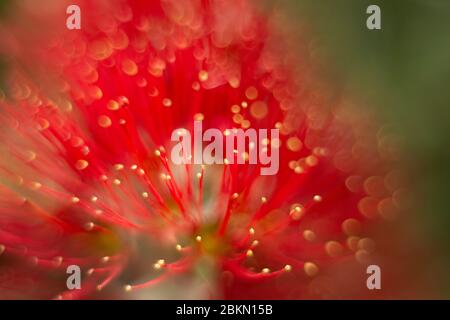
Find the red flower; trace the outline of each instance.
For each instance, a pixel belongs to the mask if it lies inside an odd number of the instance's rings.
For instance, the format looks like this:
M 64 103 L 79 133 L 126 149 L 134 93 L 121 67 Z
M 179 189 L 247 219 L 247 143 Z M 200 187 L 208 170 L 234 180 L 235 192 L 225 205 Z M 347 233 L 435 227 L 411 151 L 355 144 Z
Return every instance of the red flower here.
M 1 103 L 0 222 L 0 289 L 1 298 L 88 298 L 92 297 L 153 298 L 181 297 L 268 298 L 370 297 L 366 284 L 365 265 L 371 262 L 382 264 L 384 257 L 374 253 L 376 242 L 374 228 L 382 218 L 391 218 L 400 202 L 396 173 L 387 164 L 395 151 L 367 114 L 363 115 L 341 98 L 330 98 L 327 87 L 316 87 L 306 49 L 292 47 L 292 39 L 280 30 L 285 23 L 279 15 L 268 14 L 254 8 L 248 0 L 163 0 L 159 1 L 81 1 L 82 30 L 65 30 L 65 6 L 55 5 L 53 16 L 39 11 L 28 17 L 30 32 L 38 21 L 45 37 L 24 33 L 22 28 L 8 26 L 13 35 L 7 47 L 14 56 L 8 90 Z M 259 165 L 242 164 L 206 165 L 175 165 L 170 161 L 171 133 L 178 128 L 191 128 L 194 120 L 203 121 L 203 128 L 276 128 L 280 130 L 280 139 L 265 142 L 280 151 L 279 172 L 273 176 L 260 176 Z M 75 264 L 85 271 L 81 290 L 66 290 L 66 267 Z

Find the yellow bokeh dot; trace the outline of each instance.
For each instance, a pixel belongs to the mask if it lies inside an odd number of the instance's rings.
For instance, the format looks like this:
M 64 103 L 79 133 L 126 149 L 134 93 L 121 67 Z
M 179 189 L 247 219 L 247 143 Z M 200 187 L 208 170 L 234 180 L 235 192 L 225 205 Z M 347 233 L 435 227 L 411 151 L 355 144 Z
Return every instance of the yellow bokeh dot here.
M 257 101 L 253 103 L 252 103 L 250 107 L 250 112 L 253 117 L 257 119 L 262 119 L 267 116 L 268 112 L 268 107 L 266 103 L 262 101 Z
M 87 168 L 89 164 L 88 161 L 81 159 L 76 162 L 75 166 L 77 170 L 83 170 Z
M 98 119 L 98 123 L 100 127 L 105 128 L 106 128 L 110 127 L 112 123 L 111 119 L 107 116 L 105 115 L 101 115 Z
M 302 146 L 302 144 L 301 140 L 297 137 L 293 136 L 295 137 L 289 137 L 286 143 L 288 149 L 293 152 L 297 152 L 301 150 Z
M 126 59 L 122 61 L 122 71 L 126 74 L 130 76 L 133 76 L 137 74 L 138 72 L 138 67 L 136 63 L 132 60 L 130 59 Z
M 250 86 L 252 87 L 247 88 L 245 92 L 246 97 L 251 100 L 255 100 L 258 96 L 258 92 L 256 88 L 254 86 Z
M 198 75 L 199 80 L 202 82 L 203 82 L 207 81 L 209 76 L 207 71 L 203 70 L 201 70 Z

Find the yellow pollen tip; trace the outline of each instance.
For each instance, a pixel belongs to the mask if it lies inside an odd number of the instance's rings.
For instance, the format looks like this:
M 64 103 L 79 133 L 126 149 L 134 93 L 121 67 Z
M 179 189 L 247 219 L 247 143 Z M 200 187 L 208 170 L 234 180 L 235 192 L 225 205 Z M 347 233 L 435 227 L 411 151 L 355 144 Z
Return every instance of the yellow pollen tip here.
M 120 106 L 118 102 L 114 100 L 110 100 L 107 104 L 107 109 L 112 110 L 117 110 L 121 107 Z
M 193 118 L 195 121 L 203 121 L 204 119 L 204 114 L 200 113 L 196 113 Z
M 125 284 L 124 289 L 126 292 L 130 292 L 132 290 L 132 286 L 130 285 L 126 285 Z
M 199 80 L 202 82 L 204 82 L 208 80 L 209 75 L 207 71 L 203 70 L 201 70 L 198 75 Z
M 89 222 L 85 224 L 85 229 L 88 231 L 92 230 L 94 227 L 95 226 L 93 222 Z
M 100 127 L 105 128 L 107 128 L 111 126 L 112 125 L 112 121 L 111 120 L 108 116 L 104 115 L 101 115 L 98 119 L 98 123 Z
M 33 190 L 37 190 L 41 188 L 42 186 L 42 184 L 38 182 L 32 182 L 31 185 L 31 189 Z
M 74 196 L 74 197 L 71 198 L 72 203 L 77 203 L 81 200 L 79 198 Z
M 114 167 L 115 170 L 119 171 L 123 169 L 124 169 L 124 165 L 122 164 L 115 164 Z
M 154 269 L 156 270 L 160 270 L 162 268 L 162 264 L 156 263 L 154 265 Z
M 76 169 L 81 171 L 82 170 L 83 170 L 87 168 L 89 164 L 88 161 L 81 159 L 82 160 L 78 160 L 75 165 Z
M 314 195 L 313 200 L 316 202 L 321 202 L 322 201 L 322 197 L 319 195 Z
M 264 268 L 260 271 L 264 274 L 266 274 L 270 273 L 270 269 L 268 268 Z

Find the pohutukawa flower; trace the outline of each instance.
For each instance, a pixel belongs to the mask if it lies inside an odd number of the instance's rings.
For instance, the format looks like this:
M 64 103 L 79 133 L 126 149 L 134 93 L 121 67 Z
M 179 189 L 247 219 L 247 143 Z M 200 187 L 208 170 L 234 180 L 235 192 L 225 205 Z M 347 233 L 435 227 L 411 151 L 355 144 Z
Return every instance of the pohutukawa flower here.
M 69 299 L 99 297 L 144 298 L 279 298 L 371 297 L 366 285 L 365 266 L 371 263 L 382 264 L 385 259 L 379 248 L 388 247 L 390 243 L 378 243 L 376 228 L 380 221 L 393 218 L 402 201 L 398 175 L 389 164 L 396 154 L 391 140 L 374 123 L 369 114 L 363 114 L 342 98 L 331 97 L 326 86 L 317 87 L 306 46 L 293 47 L 291 36 L 283 32 L 286 21 L 279 15 L 257 9 L 251 2 L 242 0 L 163 0 L 157 1 L 79 1 L 82 12 L 82 30 L 66 30 L 64 2 L 56 1 L 19 13 L 20 23 L 9 23 L 1 32 L 9 32 L 3 52 L 14 57 L 0 106 L 0 254 L 0 298 L 54 298 Z M 178 128 L 192 130 L 194 121 L 202 121 L 203 128 L 232 129 L 280 129 L 280 138 L 263 141 L 279 152 L 279 172 L 272 176 L 260 176 L 260 164 L 249 164 L 246 152 L 235 155 L 246 160 L 244 164 L 175 164 L 170 160 L 171 133 Z M 77 264 L 84 271 L 80 290 L 68 290 L 66 286 L 66 267 Z M 29 30 L 44 30 L 32 35 Z

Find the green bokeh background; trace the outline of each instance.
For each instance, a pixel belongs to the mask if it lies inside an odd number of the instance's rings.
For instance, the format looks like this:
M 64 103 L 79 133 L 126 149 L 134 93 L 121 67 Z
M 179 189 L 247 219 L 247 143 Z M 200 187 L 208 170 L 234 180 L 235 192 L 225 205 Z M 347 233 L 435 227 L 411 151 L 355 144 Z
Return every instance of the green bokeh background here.
M 315 44 L 319 47 L 329 79 L 347 91 L 356 93 L 372 104 L 387 123 L 393 123 L 397 132 L 403 139 L 406 154 L 404 159 L 411 159 L 404 165 L 410 169 L 415 190 L 418 196 L 415 209 L 411 214 L 424 232 L 429 243 L 438 253 L 434 262 L 439 269 L 450 270 L 450 159 L 450 0 L 280 0 L 271 2 L 284 8 L 293 22 L 306 23 L 312 27 Z M 367 30 L 366 25 L 366 8 L 373 3 L 381 7 L 382 30 Z M 0 0 L 0 19 L 4 19 L 12 9 L 14 1 Z M 441 282 L 443 297 L 450 298 L 450 284 L 446 278 Z M 0 56 L 0 76 L 8 64 Z
M 450 271 L 450 72 L 450 0 L 288 0 L 283 3 L 292 19 L 303 19 L 312 26 L 314 34 L 327 70 L 335 83 L 339 83 L 343 89 L 358 94 L 365 99 L 372 102 L 386 122 L 394 124 L 396 132 L 401 136 L 405 149 L 405 159 L 411 159 L 404 164 L 410 171 L 411 178 L 416 194 L 415 211 L 410 213 L 426 236 L 427 244 L 432 246 L 437 253 L 430 272 L 435 268 L 448 275 Z M 366 8 L 373 3 L 381 8 L 381 30 L 368 30 L 366 26 Z M 450 288 L 449 277 L 441 280 L 435 279 L 440 283 L 443 297 L 450 298 Z

